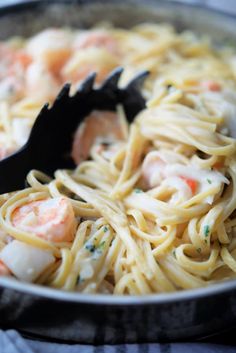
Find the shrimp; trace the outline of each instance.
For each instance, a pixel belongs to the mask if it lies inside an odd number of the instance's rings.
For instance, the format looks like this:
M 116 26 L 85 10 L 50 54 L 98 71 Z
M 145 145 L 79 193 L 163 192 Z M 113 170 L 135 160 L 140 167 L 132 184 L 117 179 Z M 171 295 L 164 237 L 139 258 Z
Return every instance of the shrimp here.
M 0 276 L 10 276 L 11 273 L 7 266 L 0 260 Z
M 17 208 L 13 213 L 12 222 L 15 227 L 24 231 L 36 234 L 37 236 L 49 241 L 58 242 L 69 242 L 73 240 L 75 234 L 76 222 L 74 212 L 71 203 L 64 197 L 58 197 L 56 198 L 33 201 Z
M 41 249 L 17 240 L 13 240 L 4 247 L 0 254 L 0 258 L 6 267 L 10 269 L 11 273 L 17 278 L 23 281 L 31 282 L 35 281 L 40 274 L 49 266 L 55 262 L 55 258 L 49 251 Z
M 15 49 L 5 44 L 0 43 L 0 55 L 1 59 L 0 68 L 0 100 L 4 100 L 15 101 L 23 96 L 24 92 L 24 74 L 27 67 L 31 61 L 31 58 L 27 55 L 23 49 Z
M 142 165 L 142 175 L 144 183 L 145 184 L 147 188 L 151 188 L 155 186 L 161 182 L 164 179 L 165 175 L 165 171 L 166 163 L 160 156 L 158 152 L 153 151 L 149 153 L 148 153 Z
M 71 38 L 70 33 L 64 30 L 56 29 L 48 29 L 41 32 L 35 36 L 30 39 L 27 45 L 26 49 L 28 54 L 31 55 L 34 60 L 40 62 L 48 68 L 51 73 L 57 74 L 65 63 L 69 57 L 71 53 Z
M 103 48 L 115 55 L 119 54 L 117 41 L 111 35 L 111 34 L 103 29 L 95 29 L 97 30 L 89 31 L 84 31 L 83 33 L 79 33 L 76 37 L 74 41 L 73 48 L 74 46 L 75 50 L 88 48 L 92 47 Z
M 91 148 L 96 142 L 102 142 L 108 144 L 121 140 L 125 140 L 125 132 L 123 131 L 121 122 L 117 113 L 105 111 L 93 111 L 90 115 L 86 117 L 85 121 L 80 125 L 75 134 L 72 147 L 72 151 L 71 155 L 77 165 L 78 164 L 87 159 L 89 156 Z
M 42 62 L 38 61 L 34 62 L 27 68 L 25 77 L 26 81 L 26 93 L 30 96 L 35 96 L 38 100 L 43 101 L 47 100 L 52 101 L 57 94 L 60 86 L 57 80 L 50 72 L 47 68 Z

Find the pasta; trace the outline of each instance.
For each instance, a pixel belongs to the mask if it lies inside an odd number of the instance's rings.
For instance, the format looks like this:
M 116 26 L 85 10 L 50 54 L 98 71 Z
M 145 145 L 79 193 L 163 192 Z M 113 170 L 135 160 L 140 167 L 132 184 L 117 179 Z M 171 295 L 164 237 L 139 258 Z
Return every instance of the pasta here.
M 57 170 L 53 179 L 39 171 L 33 170 L 27 176 L 28 187 L 23 190 L 0 196 L 0 275 L 14 276 L 20 280 L 72 291 L 124 295 L 142 295 L 203 287 L 224 280 L 236 278 L 236 76 L 235 65 L 236 55 L 232 49 L 215 50 L 207 38 L 199 38 L 191 32 L 176 33 L 170 25 L 142 24 L 130 30 L 108 27 L 86 31 L 48 30 L 27 41 L 18 40 L 19 50 L 27 52 L 27 63 L 21 96 L 12 96 L 2 101 L 0 106 L 2 135 L 9 143 L 11 153 L 17 146 L 13 142 L 14 119 L 24 119 L 30 127 L 43 100 L 52 100 L 59 86 L 69 78 L 73 83 L 72 91 L 90 71 L 98 70 L 98 84 L 117 64 L 125 68 L 119 85 L 125 85 L 134 74 L 147 68 L 151 73 L 144 86 L 143 93 L 147 100 L 147 108 L 138 114 L 133 123 L 127 123 L 122 106 L 118 106 L 116 112 L 92 112 L 76 132 L 72 146 L 72 155 L 77 164 L 76 170 Z M 34 84 L 42 89 L 38 97 L 31 81 L 27 83 L 27 75 L 39 73 L 39 66 L 46 75 L 37 79 Z

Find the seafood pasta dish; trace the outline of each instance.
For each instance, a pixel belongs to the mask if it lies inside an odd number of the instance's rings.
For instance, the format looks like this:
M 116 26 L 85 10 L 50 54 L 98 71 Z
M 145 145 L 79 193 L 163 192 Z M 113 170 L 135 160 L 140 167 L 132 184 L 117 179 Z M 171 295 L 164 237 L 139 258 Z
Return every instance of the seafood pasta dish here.
M 208 37 L 200 37 L 189 31 L 178 33 L 169 25 L 143 24 L 128 30 L 114 28 L 109 25 L 88 30 L 48 29 L 28 39 L 14 38 L 0 44 L 0 153 L 3 158 L 15 151 L 26 141 L 37 113 L 46 101 L 52 102 L 64 82 L 71 81 L 73 91 L 90 72 L 97 71 L 97 86 L 116 66 L 123 66 L 124 70 L 119 85 L 124 85 L 137 73 L 145 69 L 151 72 L 142 89 L 148 107 L 139 113 L 131 124 L 127 122 L 123 107 L 118 105 L 116 111 L 92 111 L 78 128 L 73 138 L 71 154 L 77 166 L 75 170 L 57 170 L 53 179 L 39 171 L 31 170 L 27 177 L 28 188 L 0 196 L 0 276 L 10 276 L 22 281 L 34 283 L 70 291 L 124 295 L 142 295 L 208 286 L 220 281 L 236 278 L 236 53 L 231 47 L 214 47 Z

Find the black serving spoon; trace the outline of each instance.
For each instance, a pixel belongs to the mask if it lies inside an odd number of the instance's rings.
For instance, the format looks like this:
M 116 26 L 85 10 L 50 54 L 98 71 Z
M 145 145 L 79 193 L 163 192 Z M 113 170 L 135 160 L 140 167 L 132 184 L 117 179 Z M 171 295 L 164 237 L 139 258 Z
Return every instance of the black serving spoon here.
M 124 108 L 128 121 L 131 122 L 139 111 L 145 108 L 145 101 L 140 92 L 139 88 L 148 73 L 147 71 L 142 72 L 132 79 L 125 88 L 118 88 L 118 82 L 123 69 L 118 67 L 108 76 L 99 88 L 94 88 L 96 73 L 91 74 L 85 79 L 76 93 L 72 96 L 69 95 L 70 89 L 70 84 L 65 84 L 51 107 L 47 103 L 41 110 L 34 124 L 27 142 L 19 151 L 0 162 L 0 193 L 4 193 L 21 189 L 25 187 L 25 181 L 27 173 L 32 169 L 37 169 L 53 176 L 53 172 L 57 169 L 62 168 L 73 168 L 75 165 L 71 157 L 72 141 L 74 133 L 78 126 L 92 110 L 108 110 L 115 111 L 117 104 L 122 104 Z

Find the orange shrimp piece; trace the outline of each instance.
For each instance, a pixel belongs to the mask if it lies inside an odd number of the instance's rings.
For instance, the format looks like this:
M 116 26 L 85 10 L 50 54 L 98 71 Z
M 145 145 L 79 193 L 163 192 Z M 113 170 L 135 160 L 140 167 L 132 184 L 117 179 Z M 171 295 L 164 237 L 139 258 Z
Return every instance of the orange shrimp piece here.
M 13 213 L 12 222 L 14 226 L 24 231 L 35 234 L 43 239 L 54 242 L 69 242 L 73 240 L 75 234 L 76 222 L 74 212 L 71 203 L 64 197 L 58 197 L 56 198 L 33 201 L 17 208 Z
M 71 53 L 71 40 L 70 35 L 67 31 L 58 29 L 51 28 L 43 31 L 39 33 L 33 37 L 28 41 L 27 48 L 27 53 L 32 56 L 35 61 L 39 61 L 45 65 L 51 73 L 57 75 L 69 57 Z
M 25 76 L 25 91 L 27 95 L 35 97 L 39 100 L 43 102 L 44 101 L 50 101 L 54 99 L 58 92 L 60 87 L 60 83 L 52 73 L 48 69 L 41 61 L 35 61 L 29 65 L 26 71 Z
M 157 185 L 162 181 L 165 176 L 165 172 L 166 162 L 161 159 L 159 155 L 154 151 L 149 153 L 148 154 L 145 158 L 142 167 L 142 176 L 144 183 L 147 188 L 151 188 Z
M 2 261 L 0 259 L 0 276 L 10 276 L 11 272 L 10 271 Z
M 31 59 L 25 52 L 23 49 L 18 49 L 12 48 L 8 45 L 0 42 L 0 55 L 1 59 L 0 66 L 0 100 L 5 100 L 5 99 L 9 100 L 14 101 L 22 97 L 24 93 L 24 74 L 27 67 Z
M 93 111 L 90 115 L 86 117 L 85 121 L 80 125 L 75 134 L 72 147 L 72 151 L 71 155 L 77 165 L 78 164 L 87 159 L 89 156 L 91 148 L 96 141 L 100 142 L 104 141 L 110 143 L 119 140 L 124 140 L 125 138 L 124 133 L 122 129 L 119 117 L 115 112 L 101 111 Z
M 119 54 L 117 41 L 111 36 L 111 34 L 101 29 L 97 29 L 99 30 L 90 31 L 79 34 L 75 40 L 74 44 L 74 48 L 77 49 L 83 49 L 91 47 L 103 48 L 109 51 L 110 53 L 115 54 Z

